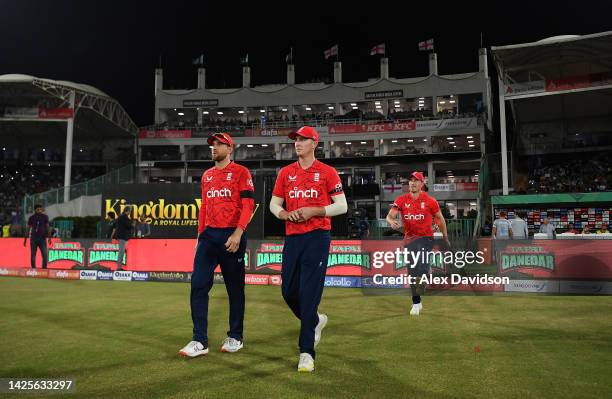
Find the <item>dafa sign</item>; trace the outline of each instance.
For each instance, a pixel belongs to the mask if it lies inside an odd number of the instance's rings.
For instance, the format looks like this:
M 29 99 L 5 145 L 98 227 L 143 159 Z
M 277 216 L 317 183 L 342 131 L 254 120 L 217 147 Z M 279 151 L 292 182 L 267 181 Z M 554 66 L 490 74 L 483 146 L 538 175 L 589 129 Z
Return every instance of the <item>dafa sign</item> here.
M 195 238 L 197 234 L 198 220 L 201 203 L 200 184 L 117 184 L 115 185 L 106 185 L 102 195 L 102 207 L 101 211 L 103 218 L 110 212 L 120 216 L 127 205 L 131 205 L 130 219 L 135 220 L 142 215 L 150 226 L 152 238 Z
M 500 252 L 498 260 L 501 273 L 505 273 L 515 271 L 532 275 L 538 277 L 542 277 L 549 276 L 555 272 L 555 258 L 553 253 L 546 252 L 541 246 L 535 245 L 514 245 L 510 244 Z
M 335 274 L 341 274 L 345 272 L 355 272 L 354 268 L 363 269 L 370 269 L 371 265 L 370 260 L 370 253 L 362 253 L 362 248 L 360 243 L 348 241 L 334 241 L 331 242 L 327 268 L 333 270 Z M 282 267 L 283 243 L 263 242 L 255 248 L 255 257 L 254 262 L 256 271 L 263 269 L 267 269 L 276 271 L 280 271 Z M 350 271 L 346 268 L 354 269 Z

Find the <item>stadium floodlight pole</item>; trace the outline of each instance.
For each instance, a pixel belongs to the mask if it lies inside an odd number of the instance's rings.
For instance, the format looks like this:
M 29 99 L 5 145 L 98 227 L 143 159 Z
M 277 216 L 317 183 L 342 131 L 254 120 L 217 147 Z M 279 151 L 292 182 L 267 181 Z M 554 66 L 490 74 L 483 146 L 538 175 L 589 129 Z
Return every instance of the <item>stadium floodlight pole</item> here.
M 499 96 L 499 107 L 500 129 L 501 150 L 502 176 L 502 191 L 503 195 L 508 195 L 508 168 L 507 147 L 506 126 L 505 103 L 505 87 L 503 82 L 501 78 L 498 78 Z
M 67 130 L 65 156 L 65 163 L 64 186 L 64 202 L 68 202 L 70 199 L 70 190 L 72 158 L 73 137 L 74 133 L 74 119 L 76 115 L 75 108 L 75 92 L 76 91 L 72 90 L 69 95 L 69 104 L 71 109 L 73 110 L 72 115 L 67 121 Z

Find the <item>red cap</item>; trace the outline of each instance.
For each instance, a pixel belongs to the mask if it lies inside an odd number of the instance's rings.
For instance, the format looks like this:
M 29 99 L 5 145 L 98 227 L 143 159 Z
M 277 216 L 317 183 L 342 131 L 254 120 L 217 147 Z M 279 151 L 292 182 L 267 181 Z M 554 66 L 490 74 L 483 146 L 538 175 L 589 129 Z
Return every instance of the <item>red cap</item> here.
M 232 139 L 228 134 L 224 132 L 219 132 L 221 133 L 215 133 L 208 136 L 207 142 L 209 145 L 213 145 L 214 140 L 218 140 L 219 142 L 227 145 L 233 148 L 234 144 L 234 143 Z
M 295 132 L 290 133 L 288 136 L 290 139 L 295 140 L 297 136 L 300 136 L 306 138 L 311 139 L 318 143 L 319 139 L 319 136 L 315 129 L 309 126 L 303 126 L 303 127 L 299 129 Z
M 410 178 L 414 177 L 415 178 L 420 181 L 423 182 L 425 181 L 425 177 L 424 176 L 421 172 L 417 171 L 411 173 Z

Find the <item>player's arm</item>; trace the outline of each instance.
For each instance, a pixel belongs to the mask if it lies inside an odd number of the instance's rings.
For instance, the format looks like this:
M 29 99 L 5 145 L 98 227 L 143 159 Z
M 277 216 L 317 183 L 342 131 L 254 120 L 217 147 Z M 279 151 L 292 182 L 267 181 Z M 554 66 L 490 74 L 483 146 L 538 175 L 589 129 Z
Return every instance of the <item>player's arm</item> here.
M 26 246 L 27 240 L 30 234 L 31 226 L 28 222 L 28 224 L 26 228 L 26 232 L 24 237 L 24 241 L 23 245 Z
M 386 217 L 386 220 L 390 227 L 395 230 L 400 230 L 401 232 L 402 226 L 400 222 L 399 222 L 397 217 L 399 213 L 398 209 L 394 206 L 392 206 L 389 211 Z
M 254 189 L 250 173 L 248 169 L 240 180 L 239 185 L 239 192 L 241 204 L 242 207 L 239 220 L 236 229 L 228 239 L 225 244 L 227 251 L 233 253 L 237 252 L 240 245 L 241 238 L 246 228 L 252 217 L 254 209 Z
M 284 188 L 283 183 L 285 176 L 284 167 L 279 173 L 277 178 L 273 189 L 272 196 L 269 206 L 271 213 L 275 215 L 278 219 L 285 221 L 298 222 L 301 217 L 297 210 L 289 212 L 283 208 L 284 198 Z
M 279 219 L 284 221 L 288 220 L 289 216 L 289 212 L 286 211 L 283 207 L 284 199 L 278 196 L 272 195 L 271 202 L 270 200 L 269 208 L 272 214 Z
M 509 224 L 508 230 L 509 232 L 509 236 L 511 240 L 513 237 L 513 233 L 511 225 Z
M 201 184 L 201 205 L 199 210 L 198 225 L 198 230 L 197 239 L 199 239 L 200 235 L 204 232 L 205 228 L 206 218 L 206 196 L 203 181 Z M 204 176 L 202 176 L 202 181 L 204 178 Z
M 440 210 L 438 210 L 434 215 L 434 217 L 443 235 L 443 238 L 445 242 L 448 246 L 450 246 L 450 242 L 449 241 L 447 232 L 447 228 L 444 216 Z
M 492 230 L 492 239 L 496 239 L 496 233 L 497 229 L 495 225 L 493 225 Z
M 53 244 L 52 243 L 52 239 L 51 239 L 53 234 L 53 230 L 52 230 L 48 220 L 47 218 L 46 226 L 45 226 L 47 233 L 48 238 L 47 240 L 49 245 Z

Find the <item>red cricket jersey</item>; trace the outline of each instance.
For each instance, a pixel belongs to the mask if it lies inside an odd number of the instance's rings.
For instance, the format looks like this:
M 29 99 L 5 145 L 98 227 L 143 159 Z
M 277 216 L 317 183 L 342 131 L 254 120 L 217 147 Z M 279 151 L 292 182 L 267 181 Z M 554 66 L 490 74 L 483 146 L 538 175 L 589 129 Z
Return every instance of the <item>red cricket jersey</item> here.
M 316 160 L 309 168 L 304 169 L 296 162 L 284 167 L 279 171 L 272 195 L 284 199 L 285 209 L 289 212 L 305 207 L 324 207 L 332 204 L 331 197 L 343 193 L 342 183 L 338 174 L 334 168 Z M 331 231 L 331 217 L 313 217 L 304 222 L 294 223 L 286 220 L 286 235 L 302 234 L 319 229 Z
M 244 231 L 252 216 L 254 207 L 254 188 L 251 175 L 248 169 L 231 161 L 224 169 L 213 167 L 205 171 L 202 177 L 201 183 L 202 203 L 200 208 L 198 233 L 202 233 L 206 227 L 218 228 L 241 227 Z
M 421 194 L 414 200 L 411 194 L 407 193 L 398 197 L 395 201 L 392 206 L 400 212 L 404 226 L 405 238 L 412 237 L 433 237 L 432 221 L 435 214 L 441 210 L 436 199 L 421 191 Z

